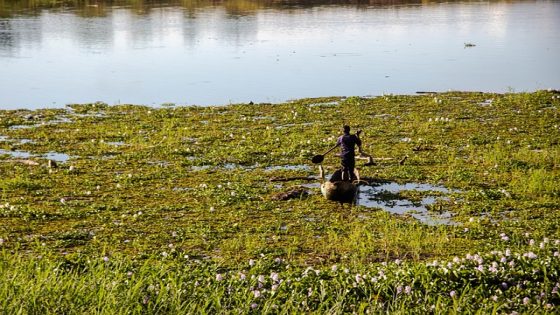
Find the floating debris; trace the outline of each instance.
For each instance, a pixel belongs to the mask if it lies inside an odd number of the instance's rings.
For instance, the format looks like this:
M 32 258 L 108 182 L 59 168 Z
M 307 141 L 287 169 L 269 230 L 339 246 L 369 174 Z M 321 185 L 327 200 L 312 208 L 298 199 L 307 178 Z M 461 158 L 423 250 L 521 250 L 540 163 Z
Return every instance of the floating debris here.
M 274 200 L 284 201 L 292 199 L 301 199 L 306 197 L 310 194 L 309 193 L 306 189 L 300 188 L 296 188 L 285 192 L 279 193 L 274 195 L 271 199 Z

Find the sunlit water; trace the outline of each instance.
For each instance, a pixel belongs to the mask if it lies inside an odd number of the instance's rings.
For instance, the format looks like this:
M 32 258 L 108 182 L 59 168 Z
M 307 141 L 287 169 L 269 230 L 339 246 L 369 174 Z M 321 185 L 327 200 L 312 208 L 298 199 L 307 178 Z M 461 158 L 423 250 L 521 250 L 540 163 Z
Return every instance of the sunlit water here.
M 418 183 L 409 183 L 401 184 L 394 182 L 384 182 L 382 183 L 362 184 L 358 186 L 358 192 L 356 200 L 356 205 L 370 208 L 381 209 L 392 214 L 399 215 L 408 215 L 414 218 L 420 222 L 429 225 L 455 225 L 458 223 L 453 220 L 452 215 L 449 211 L 438 212 L 430 211 L 428 208 L 435 205 L 440 201 L 449 201 L 449 194 L 461 192 L 440 186 Z M 414 202 L 401 196 L 400 194 L 407 191 L 423 192 L 426 195 L 418 202 Z M 300 185 L 303 187 L 312 189 L 319 193 L 321 183 L 311 183 Z M 440 194 L 440 196 L 431 195 L 430 193 Z M 281 185 L 278 189 L 282 189 Z
M 6 150 L 0 149 L 0 156 L 5 155 L 12 157 L 10 158 L 24 159 L 28 159 L 34 157 L 40 157 L 51 160 L 61 162 L 65 162 L 69 160 L 70 156 L 66 154 L 57 152 L 50 152 L 43 154 L 34 154 L 30 152 L 18 150 Z
M 421 91 L 471 90 L 500 92 L 560 88 L 560 1 L 537 1 L 499 2 L 475 2 L 431 3 L 422 5 L 364 6 L 316 6 L 281 8 L 264 6 L 233 12 L 225 6 L 188 7 L 168 6 L 134 8 L 105 6 L 76 9 L 41 9 L 30 15 L 23 11 L 1 11 L 0 30 L 0 109 L 62 107 L 66 104 L 102 101 L 111 104 L 127 103 L 155 105 L 166 103 L 208 105 L 244 102 L 279 102 L 295 98 L 340 95 L 379 95 L 385 93 L 413 93 Z
M 418 183 L 410 183 L 400 184 L 393 182 L 388 182 L 375 185 L 363 185 L 359 186 L 359 192 L 357 204 L 363 206 L 370 208 L 379 208 L 393 214 L 403 215 L 405 214 L 409 215 L 423 223 L 430 225 L 438 225 L 442 224 L 449 225 L 457 224 L 452 219 L 451 213 L 446 211 L 441 213 L 435 212 L 430 212 L 427 208 L 442 200 L 444 201 L 448 199 L 447 195 L 458 191 L 453 191 L 444 187 Z M 444 194 L 441 198 L 429 195 L 424 196 L 421 201 L 416 203 L 400 196 L 399 194 L 406 191 L 429 192 L 434 192 Z

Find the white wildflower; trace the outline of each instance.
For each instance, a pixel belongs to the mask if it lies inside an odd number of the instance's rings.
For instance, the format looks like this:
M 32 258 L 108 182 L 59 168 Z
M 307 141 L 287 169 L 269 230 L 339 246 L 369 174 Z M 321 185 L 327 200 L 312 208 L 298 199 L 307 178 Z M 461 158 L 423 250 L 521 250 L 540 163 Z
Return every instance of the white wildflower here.
M 356 283 L 360 284 L 359 283 L 363 282 L 362 276 L 360 274 L 356 274 L 355 278 L 356 282 Z
M 522 256 L 529 258 L 529 259 L 533 259 L 537 258 L 537 255 L 532 252 L 527 252 L 529 253 L 526 253 Z

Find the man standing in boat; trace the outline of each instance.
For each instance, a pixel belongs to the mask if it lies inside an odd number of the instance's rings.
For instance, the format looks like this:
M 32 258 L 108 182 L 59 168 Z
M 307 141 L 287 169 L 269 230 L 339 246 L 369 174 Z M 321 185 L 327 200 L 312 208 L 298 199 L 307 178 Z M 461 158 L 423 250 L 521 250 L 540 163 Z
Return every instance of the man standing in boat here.
M 341 157 L 342 176 L 342 180 L 350 180 L 353 178 L 355 165 L 355 147 L 358 146 L 358 151 L 360 155 L 365 155 L 362 151 L 362 142 L 359 136 L 363 130 L 357 130 L 356 134 L 350 134 L 350 127 L 347 125 L 343 125 L 343 134 L 338 138 L 335 147 L 341 146 L 340 159 Z M 369 165 L 373 164 L 372 158 L 369 156 L 367 156 Z
M 357 175 L 355 172 L 355 147 L 358 146 L 359 158 L 369 160 L 365 165 L 368 166 L 375 165 L 371 156 L 362 152 L 362 143 L 360 138 L 361 130 L 359 130 L 354 134 L 350 134 L 350 127 L 344 124 L 343 129 L 344 134 L 337 139 L 337 144 L 323 154 L 317 155 L 314 156 L 311 161 L 316 164 L 321 164 L 326 154 L 327 154 L 340 146 L 341 150 L 340 154 L 336 154 L 341 157 L 341 169 L 335 172 L 331 177 L 330 181 L 343 181 L 356 179 Z

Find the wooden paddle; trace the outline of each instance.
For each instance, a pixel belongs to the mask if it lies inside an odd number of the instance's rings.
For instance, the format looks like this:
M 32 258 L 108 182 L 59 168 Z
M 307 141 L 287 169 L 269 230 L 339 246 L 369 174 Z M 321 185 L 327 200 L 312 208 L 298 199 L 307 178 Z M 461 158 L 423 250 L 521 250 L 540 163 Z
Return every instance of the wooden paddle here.
M 323 154 L 321 155 L 315 155 L 311 160 L 314 164 L 318 164 L 323 162 L 325 155 L 329 153 L 334 150 L 334 149 L 338 147 L 338 145 L 335 145 L 335 146 L 331 148 Z

